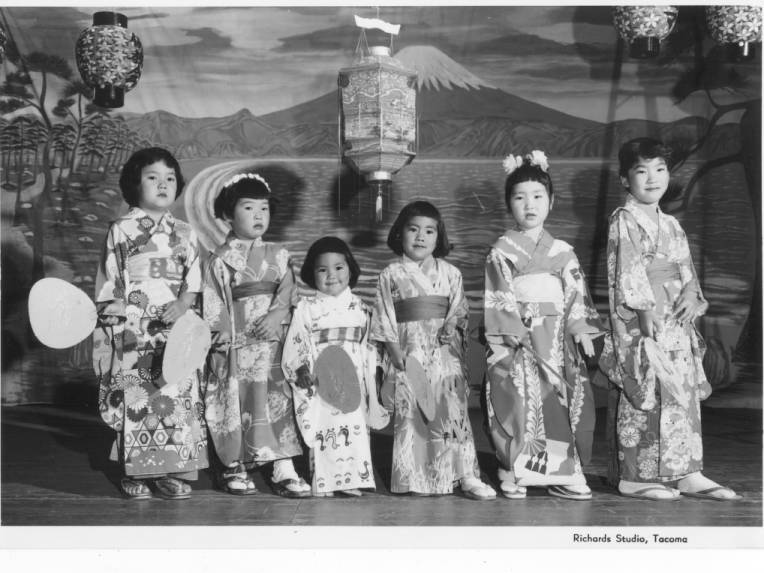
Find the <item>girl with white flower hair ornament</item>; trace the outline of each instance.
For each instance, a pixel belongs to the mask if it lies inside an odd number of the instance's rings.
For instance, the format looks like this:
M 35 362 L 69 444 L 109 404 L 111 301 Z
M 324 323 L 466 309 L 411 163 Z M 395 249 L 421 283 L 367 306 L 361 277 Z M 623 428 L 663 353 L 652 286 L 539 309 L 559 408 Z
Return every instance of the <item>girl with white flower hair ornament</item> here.
M 281 366 L 282 347 L 296 299 L 296 285 L 289 253 L 282 245 L 262 240 L 269 227 L 275 201 L 267 181 L 258 173 L 241 173 L 225 182 L 213 205 L 215 216 L 227 222 L 232 229 L 223 243 L 213 252 L 206 267 L 203 297 L 204 316 L 210 326 L 212 337 L 205 402 L 207 424 L 217 457 L 223 467 L 218 476 L 218 484 L 226 492 L 235 495 L 251 495 L 258 492 L 248 472 L 273 461 L 272 483 L 275 493 L 287 497 L 305 497 L 310 495 L 310 487 L 296 472 L 292 458 L 303 454 L 297 430 L 291 390 L 284 378 Z
M 503 163 L 506 172 L 505 201 L 516 224 L 494 243 L 486 259 L 484 313 L 487 359 L 485 388 L 488 426 L 499 464 L 500 489 L 504 496 L 513 499 L 526 498 L 527 486 L 545 486 L 551 495 L 572 500 L 592 499 L 582 468 L 590 459 L 595 418 L 594 402 L 583 355 L 594 355 L 592 339 L 604 333 L 598 314 L 591 301 L 580 265 L 570 244 L 553 238 L 543 227 L 553 203 L 553 186 L 544 152 L 535 150 L 524 156 L 508 156 Z

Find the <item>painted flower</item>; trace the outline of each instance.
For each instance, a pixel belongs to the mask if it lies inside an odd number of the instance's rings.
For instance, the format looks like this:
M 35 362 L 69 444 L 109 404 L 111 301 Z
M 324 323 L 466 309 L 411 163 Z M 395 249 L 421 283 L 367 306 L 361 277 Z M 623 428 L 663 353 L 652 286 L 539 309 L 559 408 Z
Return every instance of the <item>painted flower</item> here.
M 150 407 L 151 411 L 157 414 L 159 417 L 164 418 L 169 416 L 174 412 L 175 408 L 174 402 L 172 398 L 165 395 L 160 394 L 151 400 Z
M 289 400 L 283 393 L 272 391 L 268 393 L 267 400 L 267 414 L 270 421 L 274 422 L 282 418 L 287 412 L 289 404 Z
M 638 472 L 639 476 L 644 479 L 652 479 L 658 475 L 658 459 L 659 453 L 658 448 L 658 444 L 656 442 L 650 446 L 641 450 L 637 456 Z
M 126 404 L 129 409 L 135 411 L 145 408 L 148 402 L 148 393 L 140 385 L 133 385 L 126 388 L 124 395 Z
M 621 443 L 623 447 L 636 447 L 640 440 L 640 434 L 636 427 L 628 426 L 621 429 L 619 433 L 619 438 Z
M 279 443 L 283 449 L 288 449 L 298 445 L 298 441 L 297 434 L 294 428 L 290 425 L 287 425 L 282 431 L 279 437 Z

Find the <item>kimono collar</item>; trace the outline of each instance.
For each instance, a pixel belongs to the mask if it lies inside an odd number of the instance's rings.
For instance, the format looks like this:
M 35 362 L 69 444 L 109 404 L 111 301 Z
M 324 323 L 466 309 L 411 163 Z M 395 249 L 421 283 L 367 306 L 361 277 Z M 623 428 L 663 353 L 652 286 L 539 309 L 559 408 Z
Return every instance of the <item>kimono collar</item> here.
M 135 221 L 140 229 L 151 234 L 161 231 L 171 234 L 175 225 L 175 218 L 169 211 L 165 212 L 158 222 L 148 215 L 144 210 L 139 207 L 131 207 L 123 218 Z
M 316 291 L 316 299 L 323 303 L 327 303 L 331 306 L 342 307 L 347 307 L 350 303 L 353 295 L 350 288 L 346 287 L 340 294 L 334 296 L 326 294 L 320 291 Z
M 515 230 L 509 230 L 494 243 L 494 248 L 498 250 L 508 258 L 518 270 L 522 272 L 531 262 L 535 258 L 544 255 L 549 252 L 554 243 L 554 239 L 546 230 L 542 230 L 538 242 L 534 242 L 532 238 L 522 232 Z
M 237 271 L 243 271 L 247 266 L 248 257 L 250 252 L 253 247 L 261 247 L 265 244 L 260 236 L 252 241 L 244 241 L 240 239 L 231 231 L 226 238 L 225 242 L 215 250 L 215 254 L 225 263 Z
M 420 270 L 426 274 L 428 273 L 437 266 L 437 262 L 435 258 L 431 254 L 424 260 L 420 262 L 414 260 L 410 258 L 407 255 L 403 254 L 401 256 L 401 262 L 406 268 L 410 268 L 414 267 Z
M 653 220 L 650 217 L 640 205 L 638 201 L 629 193 L 623 208 L 632 214 L 639 225 L 644 228 L 647 233 L 654 238 L 657 236 L 662 220 L 665 216 L 657 204 L 655 207 L 658 217 L 657 223 Z

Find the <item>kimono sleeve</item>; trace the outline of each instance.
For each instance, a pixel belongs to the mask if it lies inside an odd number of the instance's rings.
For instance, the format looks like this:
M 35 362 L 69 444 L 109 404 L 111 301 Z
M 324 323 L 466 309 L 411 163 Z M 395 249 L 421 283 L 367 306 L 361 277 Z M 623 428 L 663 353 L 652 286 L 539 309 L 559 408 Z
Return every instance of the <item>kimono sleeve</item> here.
M 127 262 L 127 245 L 126 238 L 120 229 L 117 223 L 113 223 L 107 233 L 106 240 L 97 271 L 96 279 L 95 302 L 100 316 L 110 316 L 125 317 L 126 310 Z
M 203 317 L 210 327 L 212 338 L 212 347 L 213 351 L 225 344 L 230 344 L 234 338 L 233 333 L 234 327 L 230 310 L 228 306 L 229 302 L 226 293 L 226 286 L 229 280 L 229 273 L 223 261 L 213 254 L 205 267 L 202 296 Z
M 301 300 L 297 306 L 291 320 L 284 343 L 282 354 L 282 369 L 287 380 L 293 383 L 297 378 L 297 371 L 300 366 L 306 365 L 312 373 L 317 353 L 311 334 L 311 319 L 308 307 L 310 303 L 306 300 Z
M 203 291 L 203 277 L 201 259 L 201 255 L 197 236 L 194 230 L 190 229 L 187 239 L 184 278 L 180 293 L 199 293 Z
M 390 342 L 399 343 L 398 328 L 393 299 L 392 294 L 392 283 L 393 279 L 390 272 L 386 269 L 380 275 L 378 281 L 374 306 L 372 314 L 371 329 L 371 340 L 382 342 Z
M 674 232 L 674 237 L 672 237 L 678 256 L 678 261 L 682 283 L 682 294 L 687 296 L 693 293 L 701 303 L 698 316 L 702 316 L 706 311 L 708 307 L 708 303 L 703 295 L 699 280 L 694 266 L 688 240 L 685 233 L 677 221 L 673 220 Z
M 598 313 L 592 302 L 586 282 L 577 257 L 571 253 L 571 258 L 562 270 L 562 277 L 566 314 L 566 333 L 574 336 L 581 333 L 596 334 L 605 332 Z
M 362 303 L 362 307 L 366 321 L 366 327 L 361 343 L 361 349 L 363 360 L 362 384 L 366 402 L 365 415 L 367 425 L 373 429 L 379 430 L 387 426 L 390 420 L 390 415 L 379 401 L 376 380 L 377 356 L 378 350 L 377 345 L 370 340 L 371 326 L 371 310 Z
M 280 280 L 268 311 L 272 315 L 278 319 L 280 324 L 288 324 L 290 311 L 297 303 L 297 291 L 293 266 L 289 253 L 286 249 L 281 248 L 276 256 L 276 260 L 280 274 Z
M 653 310 L 656 304 L 654 296 L 642 257 L 644 249 L 642 244 L 640 228 L 630 213 L 624 210 L 618 210 L 612 218 L 609 229 L 608 246 L 608 271 L 610 286 L 613 290 L 613 302 L 615 312 L 625 320 L 630 320 L 635 310 Z
M 501 337 L 511 335 L 521 338 L 528 332 L 521 319 L 512 281 L 512 273 L 508 262 L 498 249 L 492 248 L 487 257 L 485 265 L 485 285 L 484 318 L 487 339 L 489 343 L 502 344 Z

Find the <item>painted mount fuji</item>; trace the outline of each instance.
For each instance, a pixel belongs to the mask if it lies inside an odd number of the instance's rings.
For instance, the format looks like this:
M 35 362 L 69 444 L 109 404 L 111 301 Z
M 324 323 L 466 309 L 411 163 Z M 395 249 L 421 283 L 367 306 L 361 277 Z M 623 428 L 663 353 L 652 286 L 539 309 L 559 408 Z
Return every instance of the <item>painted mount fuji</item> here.
M 602 157 L 607 125 L 567 114 L 516 96 L 491 85 L 433 46 L 409 46 L 396 53 L 395 57 L 418 73 L 419 155 L 433 157 L 502 157 L 510 149 L 543 149 L 550 155 L 561 157 Z M 315 157 L 337 155 L 337 93 L 332 91 L 315 99 L 290 108 L 257 117 L 244 108 L 231 116 L 219 118 L 181 118 L 163 110 L 126 118 L 131 128 L 150 141 L 171 148 L 180 158 L 254 156 L 292 156 Z M 651 126 L 651 131 L 662 134 L 670 140 L 686 134 L 693 140 L 706 121 L 702 118 L 688 118 L 675 122 Z M 648 122 L 641 120 L 623 120 L 614 125 L 616 142 L 645 134 Z M 725 148 L 736 135 L 725 131 L 711 141 L 711 146 Z

